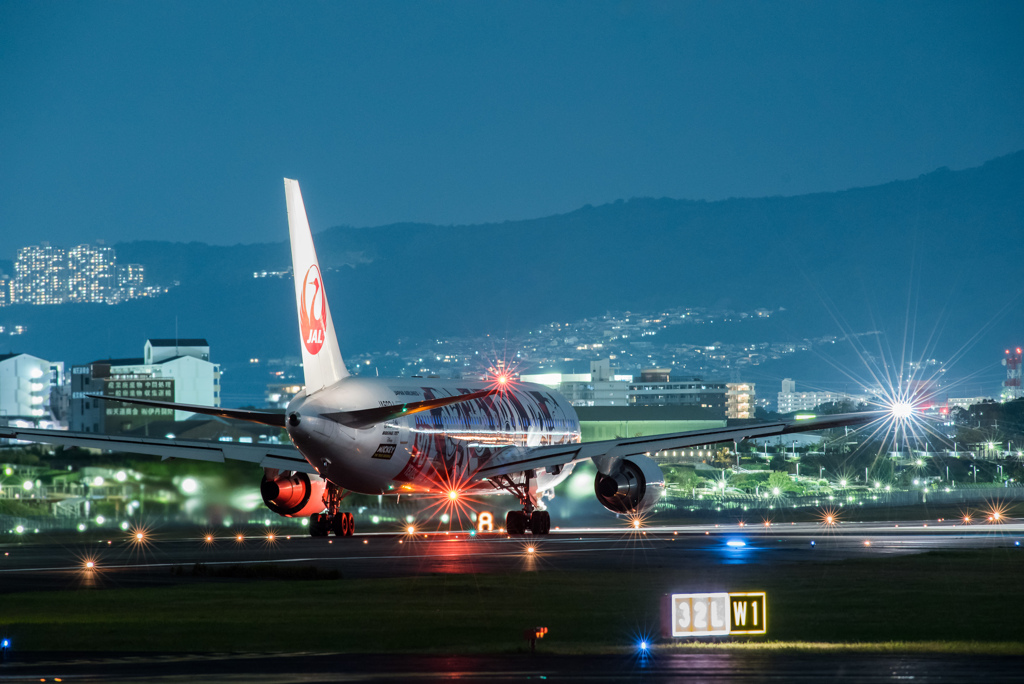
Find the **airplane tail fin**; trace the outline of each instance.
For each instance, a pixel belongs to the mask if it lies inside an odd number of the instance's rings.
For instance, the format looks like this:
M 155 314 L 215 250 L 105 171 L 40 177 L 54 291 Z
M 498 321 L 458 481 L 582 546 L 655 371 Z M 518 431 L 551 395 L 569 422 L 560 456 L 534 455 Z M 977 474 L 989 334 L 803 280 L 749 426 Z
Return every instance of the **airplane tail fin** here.
M 298 182 L 290 179 L 284 179 L 293 269 L 305 382 L 305 393 L 309 395 L 348 376 L 348 371 L 343 361 L 329 308 L 307 217 Z

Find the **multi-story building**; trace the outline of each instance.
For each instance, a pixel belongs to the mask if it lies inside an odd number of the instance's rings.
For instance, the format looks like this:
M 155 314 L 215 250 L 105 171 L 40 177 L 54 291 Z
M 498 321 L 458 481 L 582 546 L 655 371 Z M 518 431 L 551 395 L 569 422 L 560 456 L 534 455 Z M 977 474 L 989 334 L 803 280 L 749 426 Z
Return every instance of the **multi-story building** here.
M 642 369 L 639 382 L 635 381 L 629 385 L 629 400 L 631 406 L 682 406 L 709 409 L 716 413 L 720 412 L 724 418 L 726 407 L 726 384 L 721 382 L 709 382 L 696 377 L 681 379 L 671 379 L 669 368 Z
M 69 250 L 67 256 L 67 301 L 78 302 L 103 303 L 114 297 L 117 290 L 117 275 L 116 256 L 112 248 L 103 246 L 94 247 L 84 243 Z
M 64 362 L 52 362 L 27 354 L 9 354 L 0 356 L 0 419 L 5 420 L 19 419 L 39 423 L 44 422 L 51 423 L 61 418 L 60 397 L 64 383 Z
M 591 362 L 591 372 L 584 374 L 571 374 L 553 373 L 521 376 L 521 381 L 543 384 L 558 390 L 574 406 L 580 407 L 609 406 L 627 406 L 629 402 L 629 386 L 632 376 L 614 375 L 611 369 L 609 360 Z
M 840 392 L 821 391 L 805 392 L 796 392 L 796 383 L 791 379 L 787 378 L 782 381 L 782 390 L 778 394 L 777 412 L 781 414 L 785 414 L 797 411 L 811 411 L 821 405 L 830 403 L 847 402 L 861 403 L 867 400 L 867 397 Z
M 726 383 L 726 417 L 730 419 L 751 419 L 755 417 L 756 396 L 754 383 Z
M 64 249 L 53 247 L 44 242 L 41 246 L 30 246 L 19 249 L 15 263 L 15 276 L 11 288 L 11 303 L 22 303 L 42 305 L 63 303 L 67 298 L 67 256 Z
M 975 397 L 951 397 L 946 399 L 946 407 L 950 410 L 958 408 L 968 410 L 972 406 L 995 401 L 992 397 L 984 396 L 977 396 Z
M 114 303 L 142 296 L 154 296 L 160 288 L 147 288 L 144 284 L 143 266 L 136 264 L 118 266 L 114 248 L 81 244 L 67 251 L 44 243 L 40 246 L 30 246 L 19 249 L 15 264 L 15 276 L 10 285 L 9 302 L 15 304 L 59 304 L 67 302 L 92 303 Z M 4 303 L 0 296 L 0 306 Z
M 72 367 L 71 429 L 76 431 L 116 433 L 130 431 L 151 423 L 170 420 L 186 420 L 197 415 L 191 412 L 135 405 L 92 398 L 90 394 L 154 399 L 210 406 L 220 406 L 220 367 L 209 361 L 209 344 L 203 339 L 150 339 L 146 341 L 143 358 L 113 359 Z
M 144 274 L 144 267 L 139 264 L 125 264 L 117 267 L 117 285 L 124 299 L 131 299 L 142 296 L 145 291 Z

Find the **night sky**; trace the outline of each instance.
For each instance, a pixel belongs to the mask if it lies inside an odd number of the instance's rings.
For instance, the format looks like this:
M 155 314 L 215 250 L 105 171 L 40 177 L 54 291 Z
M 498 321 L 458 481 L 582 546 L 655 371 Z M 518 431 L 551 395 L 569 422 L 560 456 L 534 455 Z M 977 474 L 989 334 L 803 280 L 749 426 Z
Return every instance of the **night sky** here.
M 836 190 L 916 176 L 942 166 L 963 169 L 1024 147 L 1024 2 L 587 2 L 0 2 L 0 258 L 12 259 L 17 247 L 47 239 L 57 245 L 150 238 L 225 243 L 284 240 L 286 229 L 282 176 L 301 180 L 314 230 L 336 225 L 372 226 L 395 222 L 471 223 L 538 217 L 637 196 L 712 199 Z

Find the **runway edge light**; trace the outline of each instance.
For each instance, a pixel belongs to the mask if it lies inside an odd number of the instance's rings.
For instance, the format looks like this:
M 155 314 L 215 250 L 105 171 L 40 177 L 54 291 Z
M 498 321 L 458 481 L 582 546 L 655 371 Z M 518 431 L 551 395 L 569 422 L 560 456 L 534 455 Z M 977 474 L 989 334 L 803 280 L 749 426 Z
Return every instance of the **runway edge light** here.
M 766 592 L 716 592 L 711 593 L 677 594 L 665 595 L 662 604 L 662 633 L 665 638 L 689 638 L 700 637 L 765 635 L 767 630 Z

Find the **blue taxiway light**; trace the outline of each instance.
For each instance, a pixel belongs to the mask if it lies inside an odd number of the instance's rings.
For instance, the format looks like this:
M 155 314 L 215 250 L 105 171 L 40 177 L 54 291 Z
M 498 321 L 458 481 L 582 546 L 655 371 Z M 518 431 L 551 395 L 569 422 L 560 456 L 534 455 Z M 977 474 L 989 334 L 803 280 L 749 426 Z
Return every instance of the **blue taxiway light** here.
M 648 649 L 648 645 L 646 641 L 640 641 L 639 646 L 640 650 L 646 650 Z
M 811 542 L 810 540 L 810 546 L 813 547 L 817 544 L 816 543 L 813 539 Z
M 746 546 L 745 542 L 741 540 L 737 540 L 729 540 L 726 544 L 731 547 L 738 548 Z

